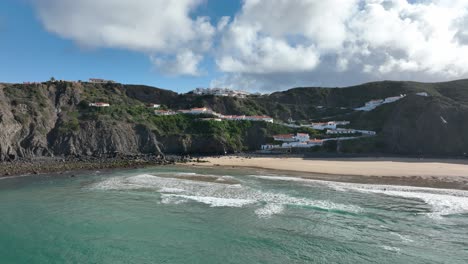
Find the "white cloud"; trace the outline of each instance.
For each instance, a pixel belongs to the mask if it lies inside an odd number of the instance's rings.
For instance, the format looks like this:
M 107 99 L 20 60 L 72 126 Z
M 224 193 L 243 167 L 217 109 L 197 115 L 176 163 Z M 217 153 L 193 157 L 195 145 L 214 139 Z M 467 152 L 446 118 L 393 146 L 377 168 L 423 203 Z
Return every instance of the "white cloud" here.
M 168 75 L 190 75 L 195 76 L 200 75 L 199 68 L 199 64 L 203 58 L 201 55 L 194 54 L 191 50 L 185 50 L 171 57 L 151 57 L 152 62 L 154 63 L 159 71 L 167 74 Z
M 158 69 L 166 74 L 200 75 L 200 63 L 213 55 L 218 68 L 225 75 L 211 83 L 217 86 L 231 86 L 244 89 L 281 89 L 294 86 L 319 85 L 332 86 L 356 84 L 360 82 L 387 79 L 403 79 L 429 81 L 468 77 L 468 0 L 246 0 L 242 0 L 242 9 L 231 17 L 223 17 L 215 24 L 211 23 L 210 18 L 194 15 L 194 11 L 204 0 L 31 0 L 35 3 L 40 19 L 47 30 L 84 46 L 124 49 L 147 53 Z
M 65 38 L 76 41 L 79 45 L 91 47 L 105 47 L 125 49 L 146 53 L 154 57 L 165 57 L 155 61 L 160 61 L 173 57 L 173 62 L 167 62 L 172 65 L 170 73 L 177 74 L 176 69 L 182 70 L 181 74 L 193 74 L 199 72 L 194 68 L 198 65 L 204 53 L 211 48 L 212 39 L 216 31 L 207 17 L 190 18 L 190 14 L 203 1 L 199 0 L 180 0 L 174 1 L 158 0 L 33 0 L 41 21 L 47 30 Z M 190 59 L 189 65 L 175 65 L 179 63 L 185 63 Z
M 218 86 L 233 86 L 250 89 L 279 89 L 287 87 L 309 85 L 324 85 L 328 86 L 356 84 L 360 82 L 387 79 L 403 79 L 429 81 L 468 77 L 468 17 L 468 0 L 423 0 L 419 1 L 391 0 L 245 0 L 243 7 L 226 29 L 217 59 L 218 67 L 228 74 L 212 82 Z

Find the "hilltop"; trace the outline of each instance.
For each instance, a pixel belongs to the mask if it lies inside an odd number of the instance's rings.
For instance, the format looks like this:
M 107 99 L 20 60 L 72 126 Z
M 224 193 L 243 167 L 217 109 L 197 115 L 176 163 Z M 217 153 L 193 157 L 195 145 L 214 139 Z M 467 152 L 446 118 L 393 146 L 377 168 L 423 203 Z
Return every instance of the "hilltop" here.
M 197 117 L 178 115 L 167 117 L 155 116 L 147 104 L 159 104 L 165 109 L 186 109 L 196 107 L 209 107 L 220 113 L 234 115 L 269 115 L 279 122 L 293 121 L 297 123 L 334 120 L 349 120 L 354 128 L 377 131 L 378 136 L 355 141 L 342 142 L 333 148 L 346 153 L 371 153 L 425 155 L 443 155 L 460 156 L 468 152 L 468 139 L 464 136 L 468 130 L 468 79 L 443 83 L 392 82 L 388 81 L 371 83 L 345 88 L 302 87 L 266 95 L 248 95 L 243 98 L 224 96 L 184 94 L 149 86 L 112 83 L 96 83 L 48 82 L 37 84 L 0 84 L 0 161 L 45 156 L 82 156 L 156 154 L 221 154 L 256 150 L 263 144 L 271 141 L 272 134 L 301 132 L 281 125 L 261 122 L 200 121 Z M 403 95 L 407 96 L 393 103 L 382 105 L 371 111 L 354 111 L 372 100 Z M 112 105 L 105 109 L 96 109 L 88 106 L 93 102 L 105 102 Z M 319 132 L 308 129 L 307 133 L 319 136 Z M 418 93 L 427 93 L 428 96 L 419 96 Z

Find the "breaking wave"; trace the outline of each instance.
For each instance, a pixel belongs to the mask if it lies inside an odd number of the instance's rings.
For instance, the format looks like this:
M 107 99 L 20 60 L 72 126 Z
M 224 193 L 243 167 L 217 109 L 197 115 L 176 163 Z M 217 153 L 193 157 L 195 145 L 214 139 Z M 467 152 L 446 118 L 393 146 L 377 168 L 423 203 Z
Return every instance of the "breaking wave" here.
M 442 216 L 458 214 L 468 213 L 468 191 L 445 189 L 441 189 L 417 187 L 385 185 L 363 184 L 345 183 L 326 181 L 284 176 L 261 176 L 251 175 L 251 176 L 259 179 L 270 180 L 295 182 L 299 182 L 307 184 L 319 185 L 323 185 L 338 191 L 354 191 L 364 193 L 368 193 L 381 194 L 389 196 L 400 197 L 411 199 L 416 199 L 422 201 L 431 207 L 432 211 L 428 216 L 438 218 Z
M 163 177 L 146 174 L 141 175 L 126 177 L 118 177 L 107 179 L 92 186 L 93 189 L 106 190 L 133 190 L 138 189 L 149 190 L 153 190 L 161 193 L 161 203 L 166 204 L 178 204 L 192 201 L 202 203 L 214 207 L 238 207 L 253 206 L 257 207 L 255 213 L 260 217 L 269 217 L 283 212 L 285 206 L 298 206 L 316 208 L 322 210 L 351 212 L 356 213 L 362 211 L 359 206 L 340 204 L 325 200 L 315 200 L 303 197 L 294 197 L 284 194 L 261 191 L 251 187 L 240 184 L 227 184 L 214 181 L 208 182 L 184 179 Z M 218 176 L 222 179 L 230 176 Z

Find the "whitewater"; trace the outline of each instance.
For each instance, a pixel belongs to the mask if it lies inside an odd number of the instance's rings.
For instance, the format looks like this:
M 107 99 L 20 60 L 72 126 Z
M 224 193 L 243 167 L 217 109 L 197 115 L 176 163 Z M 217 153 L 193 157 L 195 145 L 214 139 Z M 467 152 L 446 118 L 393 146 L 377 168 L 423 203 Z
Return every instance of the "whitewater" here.
M 3 213 L 0 219 L 0 263 L 468 263 L 468 192 L 459 190 L 336 182 L 301 178 L 279 173 L 239 169 L 171 167 L 159 168 L 83 173 L 74 177 L 51 175 L 5 179 L 0 182 L 0 208 Z

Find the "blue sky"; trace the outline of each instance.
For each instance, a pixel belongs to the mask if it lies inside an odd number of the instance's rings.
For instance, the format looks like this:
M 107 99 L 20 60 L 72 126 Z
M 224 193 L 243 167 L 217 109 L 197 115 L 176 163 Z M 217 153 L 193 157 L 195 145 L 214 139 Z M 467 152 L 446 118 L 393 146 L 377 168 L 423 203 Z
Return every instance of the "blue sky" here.
M 26 1 L 10 0 L 2 0 L 0 4 L 0 34 L 2 35 L 0 43 L 0 59 L 4 62 L 0 64 L 0 82 L 9 82 L 38 81 L 47 80 L 52 76 L 57 79 L 74 80 L 85 80 L 89 78 L 103 78 L 116 80 L 124 83 L 143 84 L 174 90 L 180 92 L 188 91 L 198 87 L 209 87 L 210 81 L 219 75 L 212 60 L 204 60 L 202 67 L 207 71 L 201 76 L 168 76 L 155 70 L 146 55 L 138 52 L 121 49 L 98 48 L 86 49 L 81 48 L 72 41 L 46 31 L 39 20 L 32 5 Z M 223 1 L 211 0 L 198 7 L 194 15 L 208 15 L 216 22 L 220 17 L 234 14 L 240 7 L 240 1 Z
M 173 0 L 2 0 L 0 4 L 0 82 L 42 81 L 52 77 L 69 80 L 85 80 L 89 78 L 106 78 L 125 83 L 144 84 L 184 92 L 199 87 L 219 86 L 248 90 L 273 91 L 299 86 L 344 86 L 386 79 L 396 80 L 441 81 L 468 77 L 468 1 L 453 2 L 438 0 L 416 1 L 394 0 L 381 1 L 361 0 L 293 0 L 289 1 L 277 0 Z

